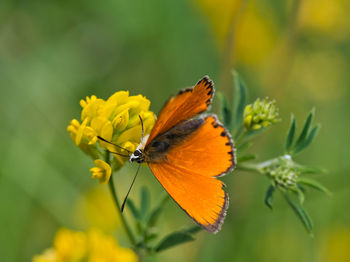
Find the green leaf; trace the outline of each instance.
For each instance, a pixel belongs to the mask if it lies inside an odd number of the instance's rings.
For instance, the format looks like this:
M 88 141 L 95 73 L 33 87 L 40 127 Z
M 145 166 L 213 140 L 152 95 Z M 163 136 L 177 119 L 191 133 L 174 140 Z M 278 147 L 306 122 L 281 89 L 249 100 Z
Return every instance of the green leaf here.
M 313 224 L 311 219 L 305 209 L 301 205 L 297 203 L 285 192 L 284 195 L 288 203 L 292 208 L 295 213 L 302 223 L 307 231 L 311 234 L 312 234 Z
M 141 192 L 141 198 L 140 203 L 141 201 L 140 210 L 140 217 L 141 219 L 145 218 L 149 208 L 150 204 L 150 194 L 147 188 L 146 187 L 142 187 Z
M 238 146 L 236 149 L 237 150 L 237 154 L 241 154 L 249 148 L 252 144 L 251 142 L 247 141 L 245 142 L 244 142 L 239 145 Z
M 297 153 L 301 151 L 311 144 L 313 140 L 316 136 L 320 127 L 321 126 L 317 125 L 313 127 L 307 137 L 304 141 L 304 142 L 299 145 L 298 148 L 296 145 L 294 153 Z
M 127 205 L 131 212 L 133 216 L 136 220 L 139 220 L 140 218 L 140 214 L 133 201 L 129 198 L 128 200 L 127 198 Z
M 236 133 L 238 131 L 243 124 L 243 118 L 244 110 L 246 103 L 246 90 L 245 86 L 241 80 L 239 74 L 235 71 L 233 71 L 234 83 L 234 99 L 233 104 L 234 108 L 233 112 L 234 116 L 233 129 Z
M 331 192 L 324 186 L 320 183 L 312 179 L 308 178 L 300 177 L 297 182 L 301 184 L 312 188 L 325 193 L 328 195 L 331 195 Z
M 291 118 L 291 123 L 289 131 L 287 136 L 285 148 L 287 153 L 288 152 L 292 149 L 291 148 L 293 143 L 296 127 L 296 123 L 294 115 L 292 113 Z
M 257 130 L 250 130 L 246 133 L 245 138 L 246 139 L 251 138 L 251 137 L 256 135 L 266 130 L 266 128 L 261 128 Z
M 299 138 L 297 140 L 294 148 L 297 148 L 304 143 L 307 137 L 308 136 L 312 121 L 314 113 L 314 109 L 313 111 L 312 109 L 308 116 L 305 122 L 301 133 L 300 134 Z
M 224 124 L 228 129 L 229 130 L 231 130 L 232 120 L 232 113 L 231 108 L 225 95 L 220 92 L 218 93 L 218 97 L 220 101 L 220 116 Z
M 302 205 L 304 203 L 305 197 L 304 193 L 302 189 L 298 187 L 297 186 L 294 190 L 294 191 L 298 198 L 300 204 Z
M 298 167 L 297 165 L 298 171 L 302 174 L 324 174 L 328 172 L 326 170 L 322 168 L 316 167 L 305 166 L 299 165 Z
M 174 232 L 165 237 L 164 239 L 160 241 L 160 243 L 156 246 L 155 251 L 158 252 L 162 251 L 180 244 L 182 244 L 186 242 L 193 241 L 194 239 L 194 237 L 190 234 L 186 232 L 178 231 L 179 232 Z
M 146 234 L 145 239 L 145 241 L 146 243 L 155 239 L 159 236 L 158 235 L 157 233 L 149 233 L 151 234 Z
M 253 154 L 246 154 L 248 155 L 238 156 L 237 159 L 237 163 L 241 163 L 247 161 L 256 159 L 256 156 Z
M 265 197 L 265 200 L 264 201 L 266 206 L 268 206 L 272 211 L 273 207 L 272 205 L 273 203 L 273 194 L 275 190 L 275 187 L 272 185 L 270 185 L 267 190 Z
M 148 219 L 147 225 L 150 227 L 156 226 L 155 225 L 161 212 L 162 208 L 162 206 L 159 206 L 153 210 L 150 215 Z
M 189 228 L 184 230 L 183 232 L 187 233 L 194 234 L 202 230 L 202 228 L 200 226 L 196 225 L 190 227 Z
M 166 193 L 160 202 L 157 206 L 157 207 L 153 209 L 153 210 L 150 214 L 148 218 L 147 224 L 149 228 L 155 226 L 156 223 L 160 214 L 161 214 L 161 211 L 164 206 L 166 202 L 169 198 L 169 195 L 167 194 Z

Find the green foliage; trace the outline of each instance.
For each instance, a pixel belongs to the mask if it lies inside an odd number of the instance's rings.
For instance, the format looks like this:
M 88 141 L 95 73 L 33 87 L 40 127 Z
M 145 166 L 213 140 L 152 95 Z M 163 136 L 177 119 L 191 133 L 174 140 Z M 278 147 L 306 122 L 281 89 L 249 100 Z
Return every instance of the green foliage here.
M 239 75 L 236 71 L 233 71 L 234 85 L 233 84 L 234 89 L 233 106 L 233 132 L 235 136 L 239 131 L 243 124 L 243 114 L 246 103 L 246 88 Z
M 284 195 L 287 202 L 309 233 L 312 232 L 312 225 L 311 218 L 303 207 L 306 192 L 305 187 L 316 189 L 325 193 L 330 194 L 328 189 L 315 180 L 302 177 L 306 174 L 315 174 L 324 173 L 323 169 L 317 167 L 313 167 L 302 165 L 294 161 L 293 157 L 309 146 L 317 135 L 319 129 L 319 125 L 312 125 L 312 121 L 315 113 L 314 109 L 308 114 L 301 131 L 295 142 L 296 132 L 296 120 L 293 114 L 291 116 L 291 123 L 286 137 L 285 144 L 284 154 L 263 162 L 257 163 L 245 163 L 256 159 L 255 154 L 245 152 L 252 145 L 253 138 L 257 135 L 265 131 L 265 127 L 270 125 L 279 121 L 278 116 L 278 110 L 275 106 L 274 101 L 256 99 L 254 103 L 246 105 L 246 90 L 242 81 L 237 72 L 234 72 L 234 83 L 233 87 L 234 95 L 234 101 L 232 109 L 230 108 L 225 97 L 220 93 L 221 108 L 220 112 L 225 124 L 233 122 L 233 134 L 235 139 L 238 169 L 247 170 L 265 175 L 267 176 L 271 183 L 266 192 L 264 201 L 266 206 L 272 209 L 274 193 L 278 190 Z M 232 115 L 227 112 L 232 112 L 233 121 L 226 119 Z M 289 195 L 294 195 L 298 201 L 296 201 Z
M 158 238 L 157 228 L 156 230 L 158 220 L 161 213 L 166 203 L 170 198 L 168 194 L 164 194 L 164 196 L 154 208 L 150 210 L 150 192 L 146 187 L 142 187 L 140 193 L 139 207 L 130 199 L 127 200 L 127 205 L 135 221 L 135 226 L 137 234 L 137 249 L 143 249 L 149 253 L 155 253 L 160 252 L 169 248 L 191 241 L 195 239 L 193 235 L 202 229 L 196 225 L 184 230 L 179 231 L 175 231 L 169 234 L 155 244 L 154 243 Z
M 220 115 L 222 119 L 224 125 L 229 129 L 231 129 L 232 123 L 232 113 L 231 108 L 228 101 L 226 97 L 223 93 L 219 92 L 218 93 L 218 97 L 220 104 Z
M 294 115 L 292 113 L 291 118 L 291 123 L 289 131 L 287 136 L 286 143 L 286 152 L 289 152 L 292 146 L 292 145 L 294 138 L 296 127 L 296 123 Z
M 154 248 L 155 252 L 160 252 L 167 249 L 177 245 L 185 243 L 194 240 L 193 234 L 199 231 L 201 229 L 197 226 L 193 227 L 191 227 L 188 229 L 180 231 L 177 231 L 170 234 L 163 238 L 158 245 Z
M 317 190 L 321 192 L 328 194 L 326 195 L 331 195 L 331 192 L 324 186 L 320 183 L 313 179 L 304 177 L 300 177 L 299 179 L 298 177 L 298 184 L 304 185 Z
M 314 108 L 313 110 L 311 110 L 304 123 L 304 125 L 300 134 L 296 142 L 294 144 L 294 139 L 296 127 L 296 122 L 294 116 L 292 115 L 290 128 L 287 136 L 286 143 L 285 151 L 289 154 L 294 155 L 300 152 L 310 145 L 316 136 L 318 132 L 320 126 L 318 125 L 312 126 L 312 121 L 314 117 L 315 112 Z
M 290 206 L 302 223 L 307 231 L 311 234 L 312 234 L 313 225 L 312 221 L 310 217 L 306 211 L 301 204 L 296 202 L 291 198 L 287 192 L 283 192 L 284 196 Z
M 267 206 L 271 209 L 273 209 L 273 205 L 272 207 L 273 201 L 273 195 L 275 191 L 275 187 L 272 185 L 270 185 L 267 190 L 266 193 L 265 197 L 265 201 L 264 201 L 266 205 Z

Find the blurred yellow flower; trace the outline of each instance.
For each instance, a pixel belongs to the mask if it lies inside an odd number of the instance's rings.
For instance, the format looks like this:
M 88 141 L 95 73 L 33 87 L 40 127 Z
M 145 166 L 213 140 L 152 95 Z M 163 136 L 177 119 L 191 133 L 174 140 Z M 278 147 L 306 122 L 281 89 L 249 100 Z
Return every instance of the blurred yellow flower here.
M 320 257 L 319 261 L 324 262 L 345 262 L 350 261 L 350 254 L 349 250 L 350 244 L 350 227 L 340 227 L 332 229 L 332 231 L 325 235 L 321 246 L 319 255 Z
M 42 253 L 44 254 L 34 256 L 32 262 L 82 262 L 86 261 L 93 262 L 135 262 L 138 260 L 136 254 L 131 249 L 120 247 L 117 241 L 114 237 L 104 234 L 97 229 L 91 229 L 87 232 L 78 232 L 63 228 L 58 230 L 54 239 L 53 248 L 48 249 Z
M 86 192 L 77 200 L 76 207 L 74 212 L 77 223 L 85 228 L 93 227 L 97 227 L 101 229 L 105 232 L 114 232 L 118 227 L 120 223 L 120 218 L 116 210 L 112 199 L 106 187 L 95 186 L 95 187 Z
M 350 10 L 350 5 L 348 0 L 307 0 L 301 2 L 300 14 L 299 19 L 300 28 L 312 30 L 322 33 L 325 33 L 329 35 L 334 35 L 344 37 L 345 28 L 350 28 L 350 22 L 348 18 L 348 14 Z
M 112 171 L 110 165 L 108 164 L 104 161 L 100 159 L 97 159 L 94 161 L 95 167 L 91 168 L 90 170 L 92 173 L 92 178 L 97 179 L 99 179 L 101 184 L 105 184 L 108 183 Z
M 150 101 L 141 95 L 133 96 L 129 96 L 129 91 L 120 91 L 115 93 L 106 100 L 92 96 L 80 101 L 82 109 L 81 118 L 82 123 L 75 119 L 72 120 L 67 128 L 75 144 L 88 155 L 94 159 L 104 159 L 104 149 L 122 154 L 127 156 L 127 151 L 120 148 L 99 140 L 98 136 L 119 146 L 133 152 L 141 141 L 141 128 L 139 116 L 143 119 L 145 134 L 149 134 L 156 120 L 154 113 L 149 111 Z M 107 183 L 110 174 L 107 172 L 108 168 L 99 161 L 95 168 L 91 169 L 94 178 L 99 178 L 102 183 Z M 127 157 L 119 156 L 115 154 L 112 165 L 114 170 L 116 170 L 123 166 L 128 159 Z
M 241 63 L 249 65 L 258 65 L 268 57 L 275 47 L 277 43 L 276 30 L 270 15 L 269 17 L 261 15 L 258 4 L 251 1 L 247 5 L 241 0 L 220 0 L 216 1 L 206 0 L 196 0 L 199 7 L 207 17 L 216 36 L 220 48 L 222 49 L 226 46 L 226 41 L 232 27 L 234 25 L 234 40 L 231 47 L 234 51 L 232 54 L 234 59 Z

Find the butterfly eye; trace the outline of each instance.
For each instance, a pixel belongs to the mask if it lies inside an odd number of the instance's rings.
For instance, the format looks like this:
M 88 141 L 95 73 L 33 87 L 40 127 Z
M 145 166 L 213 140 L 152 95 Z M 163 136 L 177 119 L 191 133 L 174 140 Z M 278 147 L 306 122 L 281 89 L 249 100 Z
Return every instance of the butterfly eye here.
M 137 157 L 142 155 L 142 152 L 138 149 L 133 153 L 135 157 L 136 155 Z

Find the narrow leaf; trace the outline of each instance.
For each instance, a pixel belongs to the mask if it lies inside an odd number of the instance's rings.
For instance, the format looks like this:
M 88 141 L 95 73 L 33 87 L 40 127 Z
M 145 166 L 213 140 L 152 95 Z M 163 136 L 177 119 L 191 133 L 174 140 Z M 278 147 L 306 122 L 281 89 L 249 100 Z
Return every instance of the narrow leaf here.
M 162 206 L 159 206 L 153 210 L 150 215 L 148 219 L 147 225 L 150 227 L 156 226 L 155 225 L 161 212 L 162 208 Z
M 157 233 L 149 233 L 151 234 L 146 234 L 145 239 L 145 241 L 146 243 L 155 239 L 159 236 L 158 235 Z
M 317 125 L 313 127 L 307 137 L 304 141 L 304 142 L 299 145 L 299 146 L 295 148 L 294 152 L 297 153 L 301 151 L 311 144 L 313 140 L 316 136 L 318 132 L 320 126 L 318 125 Z
M 328 195 L 331 195 L 331 192 L 324 186 L 320 183 L 312 179 L 308 178 L 301 177 L 298 179 L 298 183 L 299 183 L 312 188 L 325 193 Z
M 184 230 L 183 232 L 191 234 L 194 234 L 198 232 L 203 228 L 199 227 L 201 226 L 196 225 L 189 227 L 190 228 Z
M 328 172 L 325 169 L 317 167 L 303 166 L 299 165 L 301 166 L 298 166 L 298 170 L 299 170 L 301 174 L 324 174 Z
M 311 126 L 311 124 L 313 117 L 314 113 L 314 109 L 313 111 L 312 109 L 308 116 L 305 122 L 301 133 L 300 134 L 300 135 L 296 142 L 295 147 L 296 148 L 300 147 L 300 145 L 304 143 L 306 138 L 309 133 L 309 130 Z
M 156 223 L 160 214 L 161 214 L 161 211 L 164 206 L 166 202 L 169 198 L 169 195 L 167 194 L 166 193 L 159 203 L 156 208 L 154 208 L 152 212 L 150 214 L 148 218 L 147 224 L 149 228 L 155 226 Z
M 295 213 L 298 217 L 304 226 L 307 231 L 311 234 L 312 234 L 313 224 L 311 219 L 306 211 L 301 205 L 293 201 L 288 194 L 289 193 L 284 193 L 284 195 L 288 203 L 292 208 Z
M 285 148 L 287 153 L 288 152 L 292 149 L 291 148 L 293 143 L 295 132 L 296 127 L 296 123 L 294 115 L 292 113 L 291 118 L 291 123 L 289 131 L 287 136 Z
M 164 250 L 186 242 L 193 241 L 194 239 L 195 238 L 188 233 L 182 232 L 174 232 L 165 237 L 157 246 L 155 249 L 156 252 L 159 252 Z
M 150 194 L 147 188 L 146 187 L 142 187 L 141 192 L 141 196 L 140 215 L 141 217 L 139 218 L 143 219 L 146 215 L 148 211 L 150 203 Z
M 243 123 L 243 116 L 244 110 L 246 103 L 246 90 L 245 86 L 241 80 L 239 74 L 235 71 L 233 71 L 234 83 L 234 100 L 233 102 L 234 108 L 233 112 L 234 116 L 234 123 L 233 127 L 234 131 L 235 131 L 239 130 Z
M 268 206 L 272 211 L 273 207 L 272 205 L 273 203 L 273 194 L 275 190 L 275 187 L 272 185 L 270 185 L 267 190 L 265 197 L 265 200 L 264 201 L 266 206 Z
M 228 129 L 229 130 L 231 130 L 232 120 L 232 113 L 231 108 L 225 95 L 220 92 L 219 94 L 218 92 L 218 97 L 220 101 L 220 116 L 224 124 Z
M 248 155 L 238 156 L 237 159 L 237 163 L 241 163 L 247 161 L 256 159 L 256 156 L 253 154 L 246 154 Z
M 302 205 L 304 203 L 305 197 L 303 190 L 298 187 L 296 187 L 295 190 L 295 192 L 298 198 L 300 204 Z
M 264 129 L 266 128 L 261 128 L 257 130 L 251 130 L 246 133 L 245 137 L 246 139 L 251 138 L 251 137 L 260 133 L 266 130 Z
M 235 148 L 237 149 L 237 154 L 241 154 L 249 148 L 252 144 L 251 142 L 247 141 L 245 142 L 244 142 L 237 146 L 239 147 Z
M 126 203 L 132 214 L 136 220 L 139 220 L 140 218 L 140 214 L 133 201 L 129 198 L 127 201 L 127 203 Z

